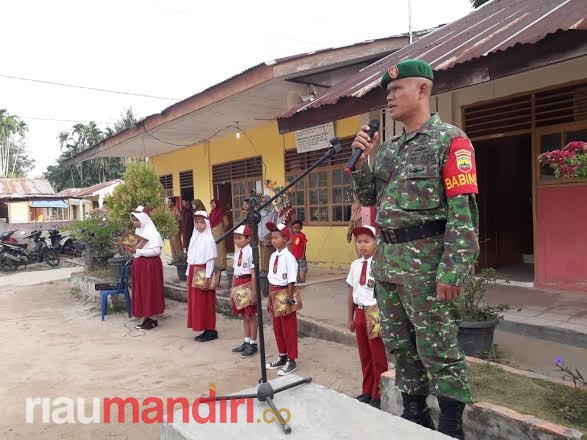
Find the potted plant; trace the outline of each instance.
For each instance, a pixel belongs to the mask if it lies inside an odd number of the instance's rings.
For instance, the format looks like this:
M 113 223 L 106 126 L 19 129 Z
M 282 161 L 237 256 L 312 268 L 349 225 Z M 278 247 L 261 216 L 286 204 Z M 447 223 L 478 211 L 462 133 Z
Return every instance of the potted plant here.
M 479 274 L 468 278 L 463 290 L 464 303 L 462 317 L 462 322 L 460 323 L 458 337 L 460 347 L 467 356 L 481 357 L 485 353 L 489 352 L 493 344 L 494 331 L 500 319 L 503 319 L 502 311 L 509 310 L 510 306 L 506 304 L 489 305 L 486 301 L 486 295 L 487 291 L 490 287 L 502 284 L 509 284 L 508 280 L 498 280 L 496 271 L 492 268 L 487 268 L 482 270 Z
M 180 255 L 176 255 L 169 264 L 175 266 L 176 266 L 177 274 L 179 281 L 186 281 L 187 279 L 186 272 L 188 267 L 187 260 L 187 256 L 184 254 Z
M 86 219 L 76 222 L 68 228 L 73 234 L 78 239 L 86 246 L 85 260 L 85 264 L 88 269 L 92 269 L 100 267 L 106 267 L 108 260 L 115 255 L 117 238 L 121 232 L 121 228 L 119 224 L 108 220 L 106 209 L 97 209 L 89 213 Z
M 587 143 L 582 141 L 574 141 L 567 144 L 565 147 L 544 153 L 538 156 L 538 160 L 542 165 L 551 167 L 554 171 L 554 175 L 559 178 L 587 178 Z

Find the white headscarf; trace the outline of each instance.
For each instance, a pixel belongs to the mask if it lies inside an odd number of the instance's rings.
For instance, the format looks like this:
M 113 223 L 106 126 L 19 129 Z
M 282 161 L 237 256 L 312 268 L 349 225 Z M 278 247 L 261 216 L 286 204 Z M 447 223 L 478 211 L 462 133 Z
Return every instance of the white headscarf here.
M 148 241 L 142 249 L 161 248 L 163 247 L 163 241 L 161 236 L 157 230 L 153 222 L 149 216 L 144 212 L 144 206 L 139 206 L 129 215 L 138 219 L 141 223 L 141 227 L 135 229 L 135 234 L 147 239 Z
M 196 211 L 195 216 L 203 216 L 206 224 L 206 229 L 202 232 L 197 231 L 194 226 L 193 234 L 190 241 L 188 252 L 187 262 L 192 265 L 197 264 L 205 264 L 210 260 L 217 257 L 217 249 L 214 237 L 211 230 L 208 214 L 204 211 Z

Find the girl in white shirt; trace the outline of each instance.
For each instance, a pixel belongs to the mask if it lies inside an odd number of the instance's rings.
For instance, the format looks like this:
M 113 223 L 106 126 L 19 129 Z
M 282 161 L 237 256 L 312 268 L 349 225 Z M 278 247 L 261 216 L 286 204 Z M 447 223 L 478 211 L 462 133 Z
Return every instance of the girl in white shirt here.
M 135 256 L 132 263 L 132 312 L 133 316 L 144 318 L 143 322 L 136 327 L 144 330 L 150 330 L 158 326 L 158 321 L 151 317 L 163 313 L 165 308 L 164 293 L 163 270 L 160 255 L 163 244 L 162 238 L 156 228 L 148 214 L 148 210 L 142 206 L 138 206 L 130 215 L 136 234 L 149 241 L 140 249 L 129 247 L 124 248 Z
M 188 319 L 187 326 L 195 331 L 204 331 L 193 339 L 199 342 L 206 342 L 219 338 L 216 329 L 216 290 L 209 290 L 210 282 L 214 269 L 215 260 L 217 256 L 217 247 L 210 226 L 208 215 L 205 211 L 197 211 L 194 215 L 194 231 L 189 245 L 187 261 L 188 265 L 187 275 Z M 193 285 L 194 277 L 198 276 L 198 272 L 203 274 L 204 282 L 202 287 Z

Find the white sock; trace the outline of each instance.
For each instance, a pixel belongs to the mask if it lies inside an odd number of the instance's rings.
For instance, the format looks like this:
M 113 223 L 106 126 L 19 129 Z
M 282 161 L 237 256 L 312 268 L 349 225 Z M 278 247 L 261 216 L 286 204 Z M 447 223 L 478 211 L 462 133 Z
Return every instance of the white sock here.
M 255 345 L 256 345 L 256 340 L 252 339 L 250 339 L 250 344 Z
M 249 337 L 245 337 L 244 340 L 245 343 L 250 343 L 250 339 Z

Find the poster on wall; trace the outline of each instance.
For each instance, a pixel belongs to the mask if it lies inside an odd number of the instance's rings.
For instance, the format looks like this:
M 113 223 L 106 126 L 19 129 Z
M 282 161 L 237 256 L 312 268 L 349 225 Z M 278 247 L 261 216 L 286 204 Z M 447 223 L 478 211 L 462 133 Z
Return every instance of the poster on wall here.
M 334 123 L 328 123 L 308 128 L 296 131 L 296 138 L 297 152 L 300 153 L 323 149 L 330 148 L 329 138 L 330 140 L 335 136 L 334 129 Z

